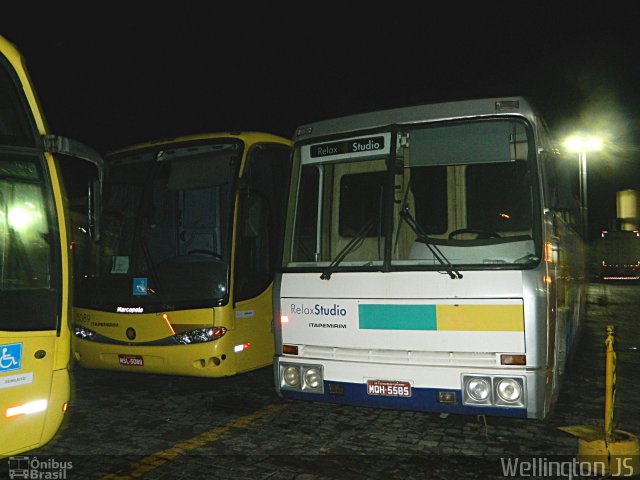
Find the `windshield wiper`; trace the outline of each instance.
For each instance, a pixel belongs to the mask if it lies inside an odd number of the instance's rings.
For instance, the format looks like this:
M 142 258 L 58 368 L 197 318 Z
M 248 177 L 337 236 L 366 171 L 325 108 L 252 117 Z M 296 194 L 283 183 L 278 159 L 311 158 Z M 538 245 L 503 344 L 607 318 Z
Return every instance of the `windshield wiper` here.
M 433 255 L 446 270 L 451 279 L 459 278 L 460 280 L 463 276 L 451 263 L 427 234 L 411 215 L 407 206 L 405 206 L 400 212 L 400 218 L 404 220 L 414 232 L 418 236 L 417 240 L 427 246 Z
M 147 291 L 150 291 L 155 294 L 161 296 L 163 291 L 159 276 L 156 269 L 155 263 L 150 254 L 146 238 L 146 236 L 141 235 L 140 245 L 145 261 L 153 279 L 156 286 L 155 289 L 148 288 Z
M 336 256 L 336 257 L 323 272 L 320 277 L 322 280 L 329 280 L 339 265 L 344 259 L 351 252 L 361 245 L 369 231 L 371 230 L 375 223 L 373 219 L 364 224 L 364 225 Z

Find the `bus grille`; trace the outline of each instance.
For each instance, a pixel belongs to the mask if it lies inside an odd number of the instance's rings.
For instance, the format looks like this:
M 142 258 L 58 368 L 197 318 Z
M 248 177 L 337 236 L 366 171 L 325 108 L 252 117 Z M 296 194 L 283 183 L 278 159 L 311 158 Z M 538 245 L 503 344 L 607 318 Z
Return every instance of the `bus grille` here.
M 364 349 L 342 348 L 305 345 L 300 347 L 299 356 L 303 357 L 321 359 L 362 362 L 391 363 L 414 365 L 482 366 L 492 366 L 499 365 L 499 358 L 495 353 L 483 352 L 429 352 L 398 350 Z

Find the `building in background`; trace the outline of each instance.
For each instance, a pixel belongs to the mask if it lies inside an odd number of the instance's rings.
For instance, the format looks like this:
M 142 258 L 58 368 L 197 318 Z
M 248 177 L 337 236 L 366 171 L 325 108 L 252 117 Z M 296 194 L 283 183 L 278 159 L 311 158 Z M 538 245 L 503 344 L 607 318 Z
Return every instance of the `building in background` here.
M 635 281 L 640 280 L 640 231 L 638 226 L 640 213 L 637 190 L 628 189 L 616 192 L 616 218 L 614 230 L 603 230 L 599 239 L 596 240 L 594 247 L 594 259 L 598 262 L 596 271 L 601 281 Z

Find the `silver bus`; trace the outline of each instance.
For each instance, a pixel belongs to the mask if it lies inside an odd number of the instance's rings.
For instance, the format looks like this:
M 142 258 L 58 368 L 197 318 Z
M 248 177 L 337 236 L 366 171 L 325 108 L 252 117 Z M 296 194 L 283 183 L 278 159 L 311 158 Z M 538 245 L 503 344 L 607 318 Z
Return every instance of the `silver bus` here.
M 577 337 L 585 302 L 586 262 L 582 233 L 578 159 L 562 158 L 542 118 L 524 97 L 469 100 L 399 108 L 326 120 L 301 126 L 295 131 L 292 175 L 282 263 L 274 288 L 276 350 L 274 368 L 276 391 L 283 398 L 408 410 L 545 419 L 557 398 L 565 365 Z

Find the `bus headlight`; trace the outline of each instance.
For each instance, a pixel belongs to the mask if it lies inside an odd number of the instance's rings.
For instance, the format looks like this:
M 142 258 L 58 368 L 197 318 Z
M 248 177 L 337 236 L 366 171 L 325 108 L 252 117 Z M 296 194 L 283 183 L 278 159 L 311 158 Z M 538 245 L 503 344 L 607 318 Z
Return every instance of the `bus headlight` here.
M 279 367 L 280 381 L 280 388 L 286 390 L 295 390 L 310 393 L 323 393 L 323 369 L 322 365 L 307 365 L 301 364 L 281 363 Z
M 77 325 L 74 329 L 74 335 L 79 338 L 81 339 L 88 340 L 93 340 L 96 335 L 97 334 L 93 331 L 89 329 L 82 327 L 77 327 Z
M 214 327 L 210 328 L 192 330 L 178 333 L 174 337 L 177 343 L 184 344 L 204 343 L 216 340 L 220 338 L 226 334 L 227 330 L 225 327 Z
M 462 374 L 463 404 L 477 406 L 516 407 L 522 408 L 527 406 L 526 395 L 526 379 L 523 377 L 512 377 L 470 375 Z
M 285 385 L 290 388 L 300 388 L 300 383 L 301 377 L 300 370 L 298 366 L 289 365 L 283 368 L 281 376 L 284 384 Z
M 469 404 L 491 405 L 491 380 L 489 377 L 463 376 L 463 389 L 464 403 Z
M 304 375 L 304 390 L 309 389 L 318 390 L 322 385 L 322 374 L 321 370 L 316 367 L 305 368 Z
M 524 406 L 524 387 L 522 379 L 518 378 L 495 378 L 494 381 L 496 395 L 495 400 L 496 405 L 509 406 Z

